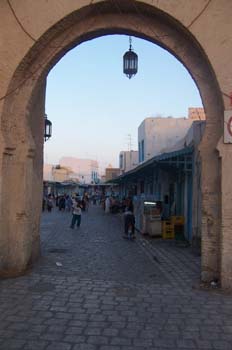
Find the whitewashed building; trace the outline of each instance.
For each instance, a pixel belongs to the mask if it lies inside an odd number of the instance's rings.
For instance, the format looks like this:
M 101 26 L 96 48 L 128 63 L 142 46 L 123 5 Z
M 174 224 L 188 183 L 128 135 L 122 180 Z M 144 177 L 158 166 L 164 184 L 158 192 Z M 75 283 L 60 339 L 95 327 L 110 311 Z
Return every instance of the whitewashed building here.
M 119 163 L 120 173 L 122 174 L 133 169 L 134 168 L 138 165 L 138 151 L 130 150 L 132 151 L 121 151 L 119 155 Z
M 147 160 L 164 152 L 165 149 L 170 149 L 173 147 L 185 137 L 189 130 L 193 122 L 197 120 L 205 120 L 205 114 L 203 108 L 189 108 L 188 113 L 188 118 L 184 117 L 179 118 L 169 117 L 153 117 L 144 119 L 140 125 L 138 129 L 138 139 L 139 159 L 139 163 Z
M 96 160 L 86 159 L 82 159 L 71 157 L 62 157 L 60 160 L 59 164 L 62 166 L 70 168 L 74 172 L 76 177 L 79 179 L 80 183 L 85 184 L 98 183 L 99 179 L 99 166 L 97 161 Z

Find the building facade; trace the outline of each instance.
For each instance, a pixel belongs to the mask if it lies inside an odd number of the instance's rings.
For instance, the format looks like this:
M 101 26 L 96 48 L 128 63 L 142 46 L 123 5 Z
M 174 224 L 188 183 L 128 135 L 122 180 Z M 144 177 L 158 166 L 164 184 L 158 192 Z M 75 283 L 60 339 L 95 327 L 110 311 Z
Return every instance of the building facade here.
M 75 178 L 75 175 L 71 168 L 59 165 L 56 165 L 52 167 L 52 180 L 56 182 L 59 182 L 70 181 L 70 180 Z M 78 182 L 78 178 L 76 178 L 77 183 Z
M 113 168 L 112 166 L 108 166 L 105 170 L 105 180 L 106 182 L 115 179 L 113 178 L 117 178 L 120 174 L 120 169 L 118 168 Z
M 121 151 L 119 155 L 119 163 L 120 173 L 122 174 L 134 168 L 138 165 L 138 151 L 130 150 L 132 151 Z
M 165 149 L 170 149 L 172 148 L 185 137 L 192 124 L 196 120 L 205 120 L 205 114 L 203 108 L 189 108 L 188 113 L 188 118 L 176 118 L 170 117 L 162 118 L 164 117 L 147 118 L 141 123 L 138 129 L 138 139 L 139 159 L 139 163 L 140 163 L 149 159 L 164 152 Z
M 199 157 L 198 146 L 204 133 L 205 127 L 205 121 L 199 121 L 193 122 L 186 136 L 173 147 L 168 149 L 163 153 L 155 156 L 139 165 L 134 169 L 122 175 L 118 178 L 114 179 L 114 183 L 118 183 L 120 187 L 120 197 L 126 197 L 128 196 L 133 197 L 134 202 L 137 228 L 142 232 L 143 230 L 143 205 L 144 201 L 160 201 L 165 212 L 166 219 L 172 216 L 183 216 L 185 221 L 184 230 L 185 239 L 189 241 L 194 246 L 199 248 L 201 237 L 200 224 L 202 217 L 201 213 L 202 209 L 201 194 L 201 170 Z
M 80 183 L 85 184 L 98 183 L 99 181 L 99 166 L 97 161 L 96 160 L 86 159 L 82 159 L 71 157 L 62 157 L 60 160 L 60 165 L 66 167 L 70 168 L 74 172 L 76 177 L 78 178 Z

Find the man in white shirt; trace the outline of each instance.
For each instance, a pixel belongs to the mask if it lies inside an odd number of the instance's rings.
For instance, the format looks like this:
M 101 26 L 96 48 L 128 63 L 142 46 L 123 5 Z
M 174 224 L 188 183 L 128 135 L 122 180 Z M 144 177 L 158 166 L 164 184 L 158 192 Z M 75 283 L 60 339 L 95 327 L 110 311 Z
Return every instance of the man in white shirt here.
M 76 199 L 74 199 L 72 207 L 72 220 L 70 228 L 74 229 L 76 223 L 77 223 L 77 227 L 80 227 L 81 221 L 81 214 L 82 210 L 80 202 Z

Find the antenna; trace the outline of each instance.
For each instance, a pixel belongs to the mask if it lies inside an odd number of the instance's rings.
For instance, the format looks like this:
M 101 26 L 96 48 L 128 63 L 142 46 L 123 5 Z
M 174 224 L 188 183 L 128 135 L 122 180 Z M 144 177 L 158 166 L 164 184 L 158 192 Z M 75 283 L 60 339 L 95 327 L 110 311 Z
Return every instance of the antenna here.
M 128 145 L 128 151 L 131 151 L 132 147 L 132 138 L 131 134 L 129 134 L 127 135 Z

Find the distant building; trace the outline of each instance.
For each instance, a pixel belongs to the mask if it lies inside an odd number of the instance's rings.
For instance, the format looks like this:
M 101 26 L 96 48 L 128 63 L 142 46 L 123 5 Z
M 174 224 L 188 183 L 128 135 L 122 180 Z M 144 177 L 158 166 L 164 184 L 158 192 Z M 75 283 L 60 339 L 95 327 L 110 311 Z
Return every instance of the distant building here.
M 106 181 L 106 176 L 104 175 L 103 174 L 100 178 L 100 182 L 102 183 Z
M 120 173 L 122 174 L 134 168 L 138 165 L 138 151 L 130 150 L 132 151 L 121 151 L 119 155 L 119 163 Z
M 105 181 L 108 181 L 113 179 L 119 176 L 120 174 L 120 168 L 113 168 L 110 164 L 105 170 Z
M 140 125 L 138 129 L 138 139 L 139 159 L 139 163 L 143 162 L 149 159 L 162 153 L 165 149 L 173 147 L 185 137 L 193 122 L 197 120 L 205 120 L 205 116 L 203 108 L 189 108 L 188 118 L 176 118 L 170 117 L 164 118 L 160 117 L 150 118 L 146 118 Z
M 188 110 L 188 118 L 194 120 L 194 121 L 199 120 L 204 121 L 206 118 L 205 111 L 204 113 L 204 108 L 198 108 L 200 107 L 196 108 L 190 107 Z
M 73 171 L 69 167 L 65 167 L 60 165 L 57 165 L 52 167 L 52 177 L 53 181 L 59 182 L 63 182 L 71 180 L 73 177 Z
M 76 176 L 82 184 L 89 184 L 98 183 L 99 181 L 99 166 L 97 161 L 89 159 L 82 159 L 71 157 L 64 157 L 60 159 L 60 165 L 63 166 L 70 168 L 74 172 Z

